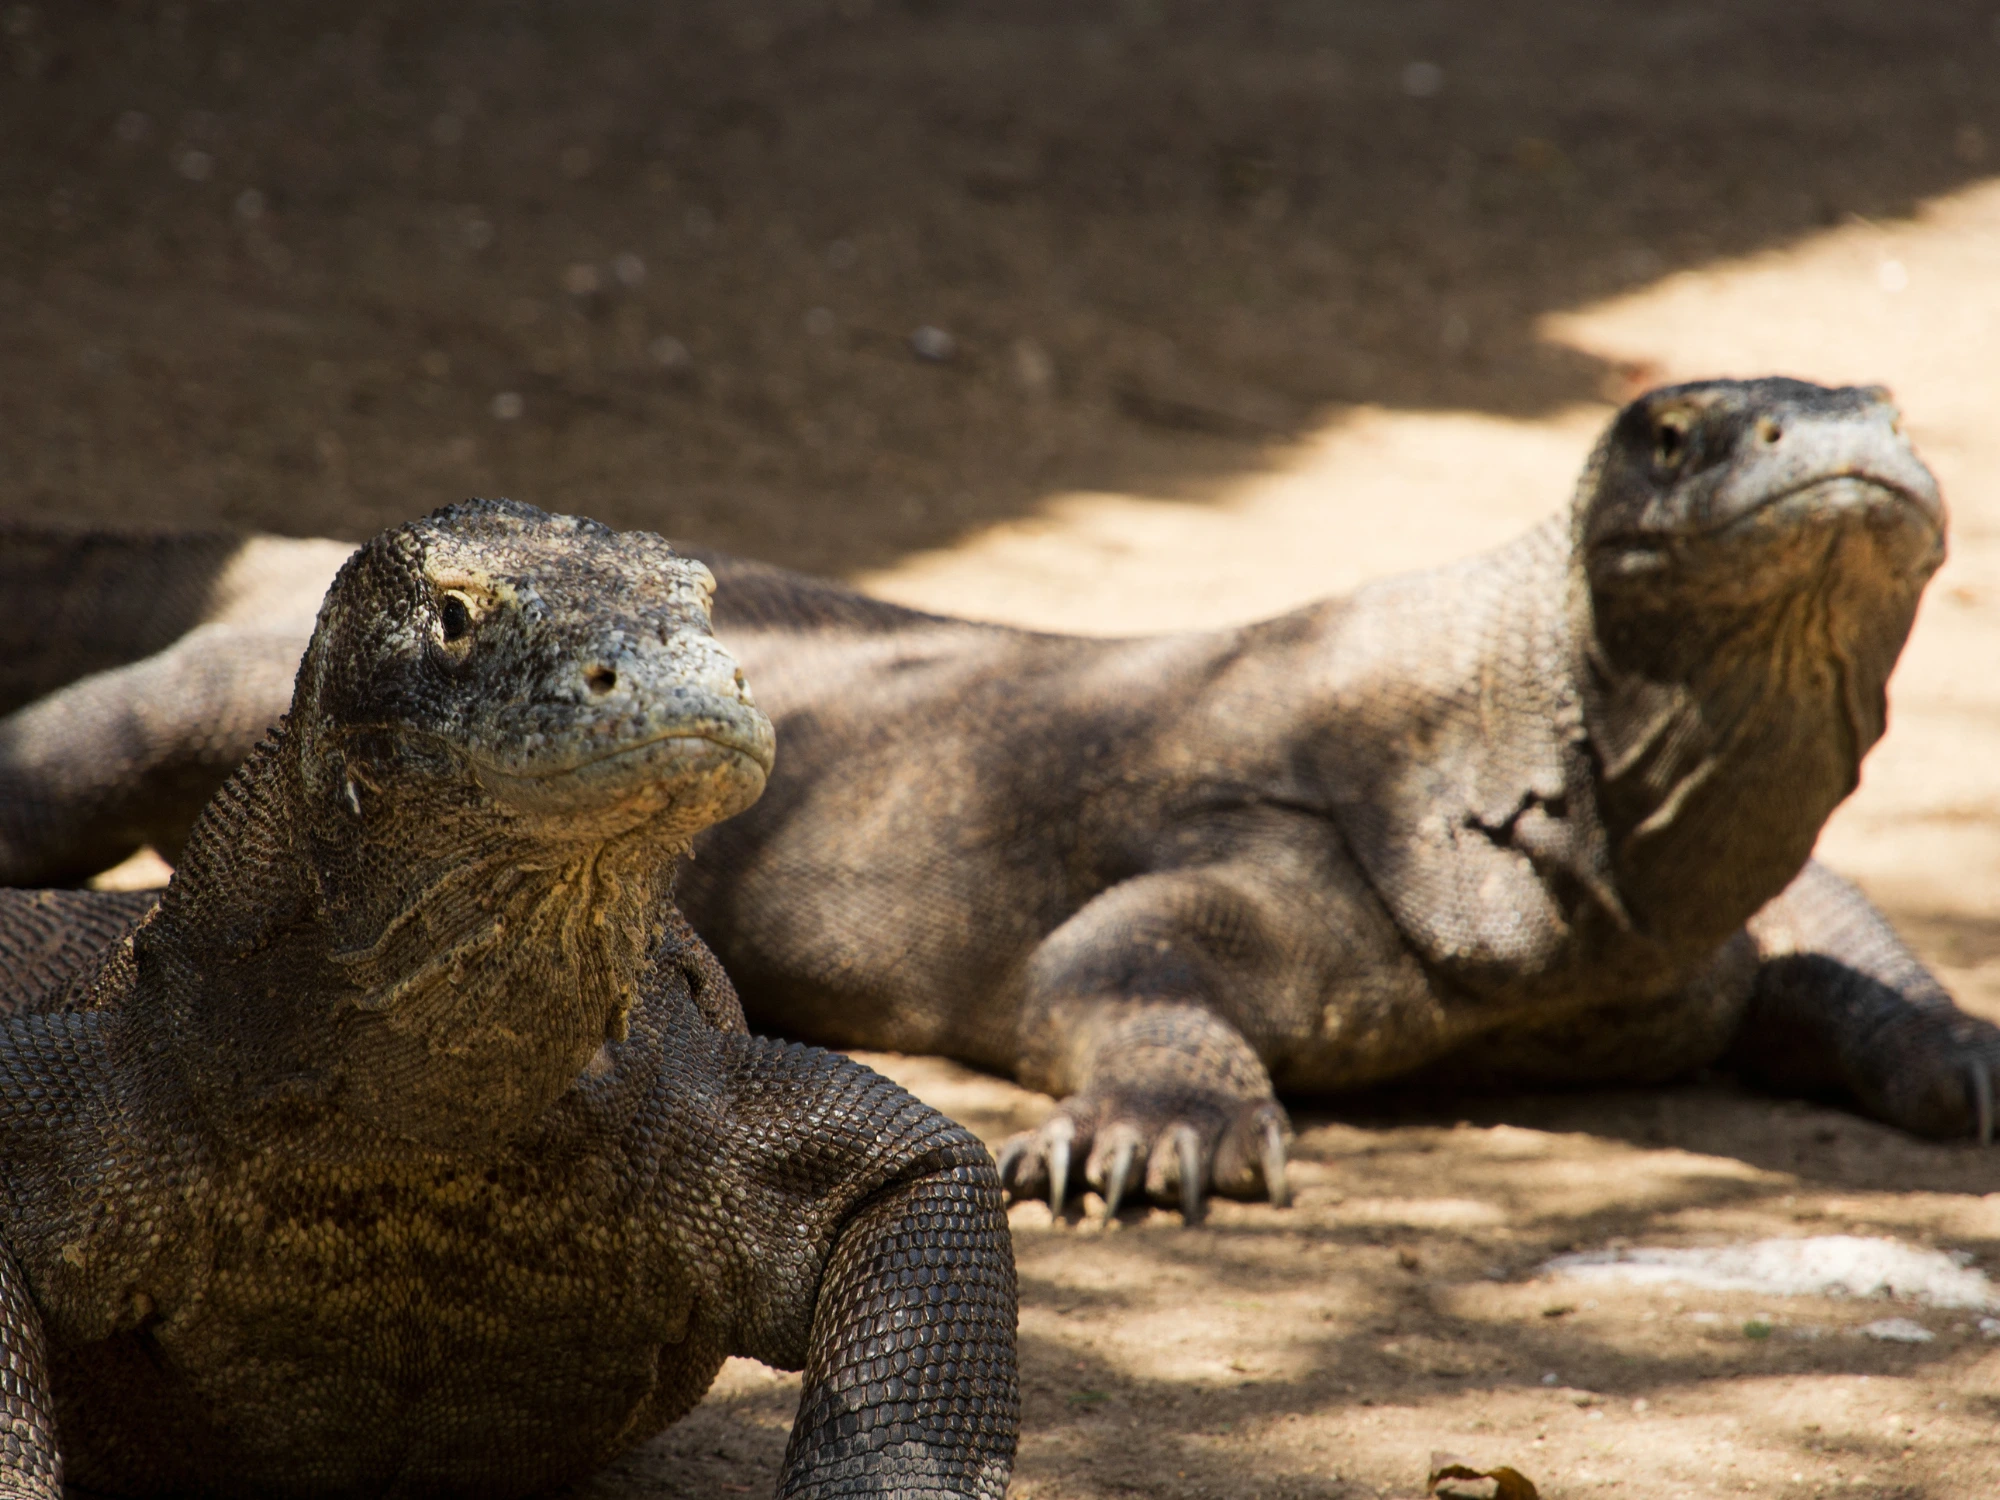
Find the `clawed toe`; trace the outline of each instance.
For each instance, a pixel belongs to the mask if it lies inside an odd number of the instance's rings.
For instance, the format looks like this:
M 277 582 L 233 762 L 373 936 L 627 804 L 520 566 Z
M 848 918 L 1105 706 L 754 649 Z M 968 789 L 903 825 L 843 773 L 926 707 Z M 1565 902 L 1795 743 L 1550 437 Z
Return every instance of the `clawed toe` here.
M 1182 1124 L 1172 1134 L 1178 1163 L 1180 1204 L 1184 1222 L 1191 1226 L 1200 1222 L 1204 1212 L 1203 1189 L 1205 1176 L 1200 1143 L 1191 1127 Z
M 1290 1207 L 1290 1195 L 1287 1177 L 1287 1159 L 1284 1128 L 1281 1119 L 1267 1118 L 1263 1123 L 1264 1142 L 1263 1147 L 1264 1182 L 1271 1205 L 1277 1208 Z
M 1105 1215 L 1107 1219 L 1116 1217 L 1129 1183 L 1138 1149 L 1138 1141 L 1127 1133 L 1121 1137 L 1113 1148 L 1104 1174 L 1102 1192 L 1105 1204 Z
M 1105 1220 L 1113 1219 L 1136 1199 L 1177 1207 L 1188 1225 L 1202 1222 L 1210 1194 L 1250 1199 L 1262 1197 L 1280 1209 L 1290 1204 L 1287 1170 L 1288 1125 L 1282 1110 L 1268 1099 L 1253 1105 L 1226 1103 L 1189 1115 L 1082 1098 L 1067 1103 L 1038 1129 L 1011 1138 L 997 1153 L 1001 1182 L 1013 1199 L 1047 1198 L 1054 1218 L 1062 1219 L 1076 1189 L 1086 1184 L 1102 1195 Z
M 1964 1065 L 1974 1124 L 1974 1138 L 1981 1147 L 1991 1146 L 1994 1136 L 1994 1106 L 1993 1089 L 1988 1063 L 1982 1058 L 1975 1058 Z

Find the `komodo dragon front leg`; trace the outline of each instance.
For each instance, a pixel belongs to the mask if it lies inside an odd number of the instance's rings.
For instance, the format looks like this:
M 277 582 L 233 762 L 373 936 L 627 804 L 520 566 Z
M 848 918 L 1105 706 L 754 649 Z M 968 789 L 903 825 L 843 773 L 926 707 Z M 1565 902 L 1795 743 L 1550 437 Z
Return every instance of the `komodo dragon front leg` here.
M 277 621 L 265 627 L 220 623 L 196 627 L 166 649 L 132 663 L 91 674 L 0 718 L 0 886 L 45 886 L 80 882 L 149 843 L 173 860 L 198 810 L 282 713 L 310 632 L 310 621 Z
M 321 598 L 352 543 L 207 532 L 119 532 L 0 521 L 0 885 L 44 886 L 74 883 L 118 862 L 147 842 L 174 859 L 199 808 L 283 712 Z
M 736 1350 L 805 1376 L 778 1494 L 788 1497 L 998 1500 L 1006 1490 L 1019 1420 L 1014 1341 L 1017 1293 L 1004 1206 L 985 1150 L 974 1137 L 866 1068 L 819 1049 L 748 1036 L 734 1039 L 732 1126 L 747 1179 L 745 1200 L 732 1210 L 728 1229 L 746 1248 L 752 1286 Z M 810 1145 L 801 1143 L 800 1121 L 812 1121 Z
M 9 1255 L 0 1249 L 0 1376 L 0 1496 L 7 1500 L 63 1500 L 62 1465 L 57 1445 L 44 1330 L 24 1277 Z
M 1268 809 L 1235 816 L 1225 834 L 1236 852 L 1221 862 L 1136 876 L 1105 890 L 1042 941 L 1028 963 L 1019 1042 L 1021 1080 L 1063 1098 L 1049 1121 L 1007 1143 L 1000 1156 L 1003 1181 L 1019 1196 L 1047 1196 L 1059 1214 L 1079 1179 L 1099 1191 L 1113 1214 L 1135 1186 L 1195 1220 L 1207 1192 L 1287 1203 L 1286 1148 L 1291 1129 L 1273 1087 L 1295 1088 L 1310 1059 L 1333 1055 L 1345 1081 L 1365 1081 L 1393 1069 L 1414 1051 L 1438 1050 L 1452 1025 L 1379 903 L 1324 829 L 1294 814 Z
M 1021 1022 L 1021 1080 L 1063 1100 L 1040 1129 L 1012 1139 L 998 1156 L 1003 1181 L 1019 1196 L 1046 1196 L 1059 1217 L 1070 1197 L 1073 1164 L 1114 1215 L 1135 1184 L 1154 1200 L 1177 1201 L 1189 1223 L 1198 1219 L 1208 1187 L 1246 1197 L 1262 1187 L 1276 1204 L 1286 1203 L 1285 1142 L 1290 1130 L 1266 1067 L 1245 1035 L 1268 992 L 1284 978 L 1251 898 L 1213 871 L 1169 871 L 1124 882 L 1094 899 L 1042 943 L 1030 961 Z

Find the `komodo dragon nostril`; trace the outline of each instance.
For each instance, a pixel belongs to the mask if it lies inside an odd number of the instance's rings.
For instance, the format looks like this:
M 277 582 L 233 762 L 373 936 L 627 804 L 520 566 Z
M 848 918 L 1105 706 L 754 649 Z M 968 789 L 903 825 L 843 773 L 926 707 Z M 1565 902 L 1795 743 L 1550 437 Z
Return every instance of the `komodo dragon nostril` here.
M 586 675 L 586 683 L 592 693 L 598 695 L 609 693 L 617 686 L 617 673 L 610 667 L 600 665 L 590 669 Z
M 1767 417 L 1758 423 L 1758 438 L 1766 445 L 1774 445 L 1780 441 L 1783 435 L 1783 430 L 1779 423 Z

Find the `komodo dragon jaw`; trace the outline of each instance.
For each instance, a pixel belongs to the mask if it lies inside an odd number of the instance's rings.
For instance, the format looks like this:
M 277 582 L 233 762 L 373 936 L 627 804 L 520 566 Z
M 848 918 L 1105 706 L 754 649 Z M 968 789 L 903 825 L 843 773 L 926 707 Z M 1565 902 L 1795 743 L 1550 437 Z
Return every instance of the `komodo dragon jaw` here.
M 472 502 L 386 534 L 359 551 L 335 580 L 301 669 L 280 757 L 296 780 L 305 847 L 300 880 L 312 918 L 241 961 L 289 960 L 324 969 L 344 1002 L 316 1060 L 271 1058 L 231 1076 L 294 1097 L 307 1076 L 343 1115 L 435 1147 L 476 1150 L 514 1137 L 569 1088 L 606 1042 L 623 1040 L 640 973 L 658 936 L 675 866 L 694 832 L 749 805 L 762 790 L 775 743 L 732 658 L 709 634 L 710 574 L 656 538 L 503 502 Z M 185 870 L 200 869 L 199 844 L 225 835 L 227 819 L 196 825 Z

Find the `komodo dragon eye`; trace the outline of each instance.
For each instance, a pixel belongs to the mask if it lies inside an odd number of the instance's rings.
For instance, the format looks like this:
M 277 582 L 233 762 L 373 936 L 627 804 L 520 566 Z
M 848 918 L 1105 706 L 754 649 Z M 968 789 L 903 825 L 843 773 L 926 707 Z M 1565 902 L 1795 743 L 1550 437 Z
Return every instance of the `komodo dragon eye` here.
M 465 603 L 457 595 L 446 594 L 439 607 L 439 616 L 443 639 L 447 642 L 456 642 L 464 638 L 471 630 L 472 620 L 471 614 Z
M 1661 417 L 1656 424 L 1654 458 L 1656 466 L 1663 470 L 1671 470 L 1678 467 L 1686 457 L 1688 446 L 1688 419 L 1684 414 L 1672 413 Z

